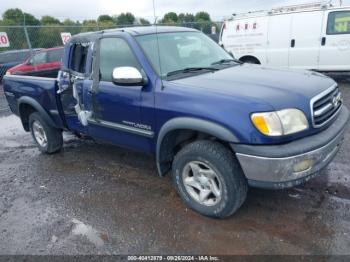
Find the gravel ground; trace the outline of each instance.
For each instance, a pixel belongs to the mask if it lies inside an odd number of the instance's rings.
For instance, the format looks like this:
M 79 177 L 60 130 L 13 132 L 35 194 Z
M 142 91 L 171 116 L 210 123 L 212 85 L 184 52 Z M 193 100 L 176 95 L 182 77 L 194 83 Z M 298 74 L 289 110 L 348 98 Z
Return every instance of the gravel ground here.
M 350 254 L 350 130 L 346 134 L 344 145 L 335 159 L 323 174 L 304 185 L 289 190 L 275 191 L 250 189 L 247 200 L 241 209 L 231 218 L 223 220 L 215 220 L 201 216 L 190 210 L 182 203 L 171 185 L 170 178 L 161 179 L 157 175 L 153 158 L 115 147 L 82 140 L 66 135 L 64 149 L 56 155 L 43 155 L 34 147 L 30 134 L 24 132 L 18 118 L 1 110 L 0 122 L 0 254 L 162 254 L 274 254 Z M 340 84 L 346 104 L 350 107 L 350 81 L 343 79 Z M 0 98 L 0 110 L 5 107 L 3 98 Z

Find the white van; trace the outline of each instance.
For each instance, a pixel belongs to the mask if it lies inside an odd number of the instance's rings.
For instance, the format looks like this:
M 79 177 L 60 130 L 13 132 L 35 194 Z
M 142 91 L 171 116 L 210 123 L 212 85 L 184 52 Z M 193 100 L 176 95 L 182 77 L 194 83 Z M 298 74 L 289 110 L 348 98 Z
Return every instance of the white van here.
M 232 18 L 224 22 L 221 32 L 219 43 L 228 51 L 241 61 L 271 66 L 296 68 L 317 70 L 322 71 L 350 71 L 350 7 L 337 7 L 327 4 L 318 3 L 316 4 L 289 6 L 273 9 L 270 11 L 262 11 L 237 15 L 233 15 Z

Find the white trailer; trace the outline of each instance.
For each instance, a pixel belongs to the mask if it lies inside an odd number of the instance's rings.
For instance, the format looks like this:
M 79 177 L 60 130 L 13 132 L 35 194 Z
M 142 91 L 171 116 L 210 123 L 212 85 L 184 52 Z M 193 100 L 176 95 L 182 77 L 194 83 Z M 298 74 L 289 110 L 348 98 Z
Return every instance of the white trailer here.
M 235 15 L 231 18 L 225 21 L 222 27 L 219 42 L 227 51 L 231 52 L 238 59 L 244 62 L 256 63 L 269 66 L 284 67 L 325 71 L 350 71 L 350 6 L 344 7 L 321 3 L 314 3 L 276 8 L 269 11 L 261 11 Z

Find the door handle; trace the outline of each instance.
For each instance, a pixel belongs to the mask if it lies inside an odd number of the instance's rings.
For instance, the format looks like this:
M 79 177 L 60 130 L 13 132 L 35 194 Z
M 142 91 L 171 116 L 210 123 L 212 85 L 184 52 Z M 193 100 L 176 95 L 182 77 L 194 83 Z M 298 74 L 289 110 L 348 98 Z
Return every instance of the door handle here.
M 322 37 L 321 41 L 321 45 L 324 46 L 326 45 L 326 37 Z
M 295 46 L 295 39 L 292 39 L 291 42 L 291 47 L 294 48 Z

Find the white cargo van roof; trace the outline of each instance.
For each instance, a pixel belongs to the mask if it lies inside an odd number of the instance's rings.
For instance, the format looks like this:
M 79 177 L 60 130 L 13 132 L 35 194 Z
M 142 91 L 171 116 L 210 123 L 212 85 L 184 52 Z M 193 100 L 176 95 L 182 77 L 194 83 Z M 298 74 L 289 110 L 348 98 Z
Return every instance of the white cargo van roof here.
M 231 18 L 227 19 L 229 21 L 249 18 L 260 17 L 268 16 L 273 15 L 278 15 L 290 13 L 317 11 L 318 10 L 336 10 L 349 9 L 350 7 L 350 6 L 335 6 L 332 4 L 328 2 L 319 2 L 315 3 L 303 4 L 295 5 L 291 5 L 273 8 L 270 10 L 262 10 L 243 13 L 236 14 L 232 14 Z

